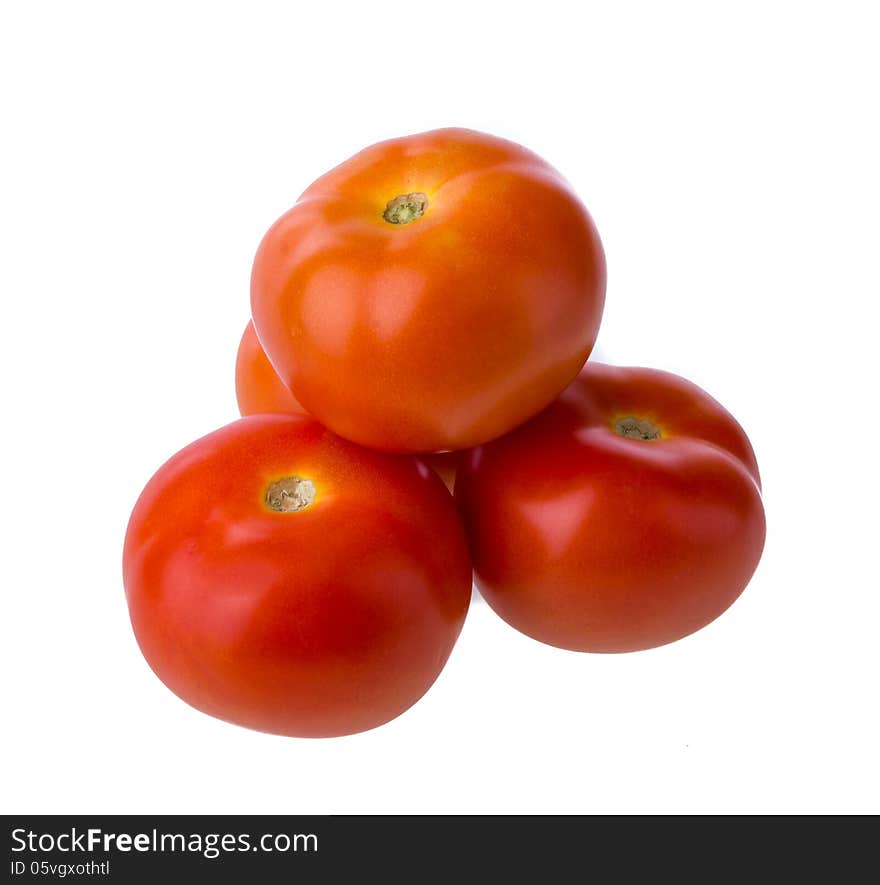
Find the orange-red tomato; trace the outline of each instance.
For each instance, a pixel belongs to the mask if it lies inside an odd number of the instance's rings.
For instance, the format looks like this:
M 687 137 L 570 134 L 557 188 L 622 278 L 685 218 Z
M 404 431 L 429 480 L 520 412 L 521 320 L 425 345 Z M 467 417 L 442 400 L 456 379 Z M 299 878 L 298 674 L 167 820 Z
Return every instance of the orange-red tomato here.
M 237 353 L 235 372 L 235 385 L 237 402 L 242 416 L 265 413 L 282 413 L 305 414 L 305 411 L 293 394 L 280 379 L 262 349 L 251 320 L 246 327 L 241 339 Z
M 147 484 L 131 515 L 124 547 L 124 582 L 134 631 L 146 659 L 165 684 L 194 707 L 219 718 L 266 732 L 300 736 L 342 735 L 375 727 L 402 713 L 425 693 L 444 666 L 463 624 L 470 600 L 471 572 L 466 540 L 451 497 L 437 476 L 415 458 L 374 453 L 339 439 L 309 417 L 261 414 L 239 420 L 189 445 L 165 464 Z
M 579 377 L 551 407 L 512 434 L 471 451 L 460 461 L 455 493 L 469 533 L 477 583 L 482 594 L 500 616 L 526 634 L 552 645 L 580 651 L 621 652 L 659 646 L 696 631 L 725 611 L 747 585 L 763 551 L 765 524 L 758 470 L 751 446 L 741 427 L 721 405 L 694 384 L 669 373 L 640 368 L 616 368 L 589 362 Z
M 497 437 L 544 408 L 576 375 L 593 347 L 604 304 L 605 266 L 601 243 L 589 214 L 560 174 L 530 151 L 508 141 L 468 130 L 446 129 L 384 142 L 366 149 L 317 180 L 270 229 L 257 250 L 252 273 L 252 314 L 259 338 L 275 369 L 307 411 L 338 434 L 367 446 L 388 451 L 425 452 L 460 449 Z

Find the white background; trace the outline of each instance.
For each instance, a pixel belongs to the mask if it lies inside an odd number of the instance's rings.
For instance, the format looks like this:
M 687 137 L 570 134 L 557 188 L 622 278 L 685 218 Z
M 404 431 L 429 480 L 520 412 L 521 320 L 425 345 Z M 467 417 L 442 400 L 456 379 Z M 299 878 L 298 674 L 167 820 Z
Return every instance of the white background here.
M 3 412 L 2 549 L 3 812 L 611 812 L 880 811 L 878 760 L 878 485 L 877 318 L 880 211 L 877 29 L 869 3 L 367 3 L 4 4 L 0 26 L 1 119 L 0 210 Z M 315 742 L 267 736 L 220 723 L 190 709 L 162 686 L 141 657 L 130 630 L 121 582 L 121 546 L 129 510 L 152 471 L 179 447 L 237 416 L 233 390 L 233 356 L 248 313 L 249 265 L 262 232 L 318 174 L 375 140 L 446 125 L 465 125 L 515 139 L 544 155 L 570 178 L 595 217 L 607 250 L 610 284 L 599 349 L 606 361 L 671 368 L 699 382 L 733 411 L 752 437 L 764 476 L 769 529 L 765 557 L 744 596 L 724 617 L 695 636 L 650 653 L 604 657 L 562 652 L 520 636 L 477 601 L 446 670 L 423 701 L 390 725 L 359 736 Z

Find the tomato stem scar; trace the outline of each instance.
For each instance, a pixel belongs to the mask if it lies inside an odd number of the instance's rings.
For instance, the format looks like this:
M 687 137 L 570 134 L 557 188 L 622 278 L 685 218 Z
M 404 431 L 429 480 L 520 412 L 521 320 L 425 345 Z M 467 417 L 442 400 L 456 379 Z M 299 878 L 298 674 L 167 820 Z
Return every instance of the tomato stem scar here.
M 265 503 L 272 510 L 278 512 L 296 512 L 304 509 L 312 504 L 316 496 L 316 488 L 310 480 L 294 476 L 288 476 L 272 482 L 266 487 Z
M 616 433 L 628 439 L 635 439 L 645 441 L 654 441 L 661 438 L 661 433 L 659 427 L 646 419 L 641 419 L 630 416 L 618 419 L 615 423 L 614 428 Z
M 391 224 L 407 224 L 423 216 L 428 206 L 428 197 L 420 191 L 407 194 L 401 194 L 389 201 L 383 214 L 384 220 Z

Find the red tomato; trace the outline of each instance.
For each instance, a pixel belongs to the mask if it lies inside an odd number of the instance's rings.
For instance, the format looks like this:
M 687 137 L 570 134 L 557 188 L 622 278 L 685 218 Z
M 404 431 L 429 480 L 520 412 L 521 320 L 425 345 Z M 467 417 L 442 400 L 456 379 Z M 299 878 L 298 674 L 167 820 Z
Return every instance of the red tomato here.
M 622 652 L 662 645 L 698 630 L 726 610 L 745 588 L 760 558 L 766 533 L 757 463 L 746 435 L 731 415 L 700 388 L 673 374 L 641 368 L 617 368 L 591 363 L 553 405 L 523 427 L 462 457 L 456 482 L 456 496 L 468 530 L 479 590 L 499 615 L 522 632 L 550 644 L 579 651 Z
M 252 322 L 248 322 L 238 347 L 235 372 L 236 396 L 241 416 L 265 413 L 282 413 L 305 414 L 305 411 L 288 388 L 283 383 L 273 368 L 259 342 Z
M 394 718 L 420 698 L 435 680 L 453 648 L 469 606 L 471 574 L 467 545 L 452 499 L 437 477 L 416 459 L 370 452 L 343 441 L 306 416 L 262 415 L 241 419 L 193 443 L 169 460 L 149 482 L 133 510 L 124 545 L 124 580 L 133 628 L 146 660 L 166 685 L 191 705 L 214 716 L 258 730 L 295 736 L 331 736 L 363 731 Z
M 309 413 L 343 437 L 383 451 L 420 452 L 461 449 L 501 435 L 545 407 L 576 375 L 593 347 L 604 304 L 605 262 L 599 238 L 590 216 L 561 175 L 535 154 L 509 141 L 462 129 L 444 129 L 373 145 L 317 180 L 268 232 L 257 251 L 252 274 L 252 312 L 259 339 L 280 376 Z

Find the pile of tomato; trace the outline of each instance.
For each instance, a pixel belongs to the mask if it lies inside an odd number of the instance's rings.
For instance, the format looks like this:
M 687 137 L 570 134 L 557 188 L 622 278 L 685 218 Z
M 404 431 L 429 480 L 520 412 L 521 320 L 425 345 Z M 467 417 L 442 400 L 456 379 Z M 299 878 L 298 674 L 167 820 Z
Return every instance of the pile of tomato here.
M 629 652 L 671 642 L 703 627 L 727 609 L 747 585 L 763 550 L 765 525 L 758 469 L 749 440 L 735 419 L 707 393 L 679 376 L 644 368 L 620 368 L 589 362 L 604 306 L 606 273 L 603 249 L 592 219 L 565 179 L 538 156 L 506 140 L 467 130 L 446 129 L 372 145 L 317 180 L 262 238 L 252 270 L 251 313 L 237 356 L 236 389 L 242 418 L 189 445 L 158 469 L 136 503 L 124 541 L 124 581 L 134 633 L 150 666 L 169 688 L 201 711 L 240 725 L 289 736 L 332 736 L 367 730 L 399 715 L 425 694 L 446 663 L 466 618 L 474 580 L 489 605 L 513 627 L 547 644 L 585 652 Z

